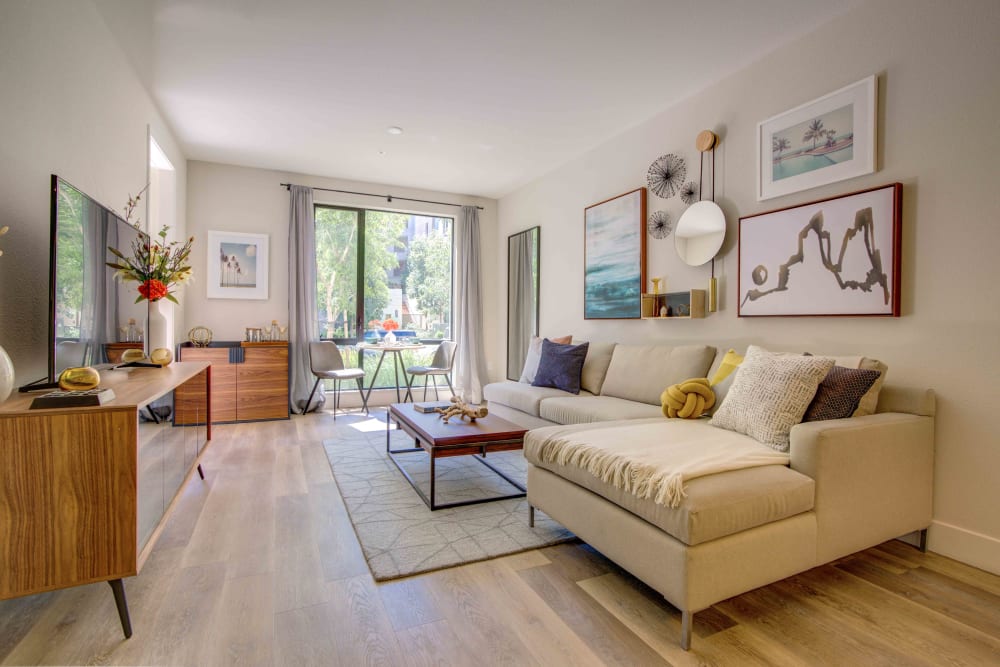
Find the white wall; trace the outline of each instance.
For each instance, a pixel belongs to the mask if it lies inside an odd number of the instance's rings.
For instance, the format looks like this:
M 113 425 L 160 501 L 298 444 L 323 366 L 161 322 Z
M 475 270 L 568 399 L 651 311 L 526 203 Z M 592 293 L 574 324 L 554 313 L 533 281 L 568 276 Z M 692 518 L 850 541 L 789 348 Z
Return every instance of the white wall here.
M 1000 368 L 1000 299 L 997 291 L 1000 238 L 997 158 L 1000 154 L 1000 4 L 992 0 L 951 3 L 897 0 L 869 3 L 766 57 L 499 201 L 499 237 L 541 224 L 541 334 L 572 334 L 580 340 L 703 342 L 723 346 L 759 343 L 779 349 L 834 353 L 862 353 L 888 362 L 888 383 L 933 388 L 939 393 L 934 516 L 929 548 L 1000 574 L 1000 440 L 994 423 L 1000 392 L 993 376 Z M 716 267 L 720 280 L 720 311 L 701 321 L 587 321 L 583 320 L 583 207 L 644 185 L 647 166 L 660 154 L 678 152 L 688 160 L 688 180 L 697 180 L 696 134 L 706 128 L 719 133 L 717 200 L 727 214 L 728 236 Z M 896 181 L 903 182 L 902 318 L 792 318 L 738 319 L 736 313 L 737 224 L 738 217 Z M 880 74 L 878 171 L 871 175 L 764 202 L 755 201 L 755 134 L 757 122 L 874 73 Z M 683 266 L 674 254 L 672 236 L 662 242 L 649 237 L 648 276 L 665 275 L 667 292 L 708 286 L 709 268 Z M 492 367 L 503 369 L 505 299 L 500 299 L 494 334 L 501 343 Z M 682 209 L 675 197 L 664 207 L 676 218 Z M 649 212 L 663 208 L 665 201 L 650 195 Z M 504 266 L 506 253 L 502 243 L 497 250 L 497 265 Z
M 184 233 L 185 158 L 125 55 L 92 2 L 69 0 L 4 0 L 0 7 L 0 224 L 12 227 L 1 243 L 5 253 L 0 259 L 0 342 L 11 355 L 19 385 L 46 375 L 47 350 L 49 237 L 50 233 L 49 194 L 50 174 L 56 173 L 108 207 L 121 210 L 130 195 L 144 187 L 147 177 L 147 132 L 150 127 L 165 152 L 178 169 L 178 233 Z
M 196 238 L 192 261 L 196 282 L 184 288 L 182 299 L 187 327 L 201 325 L 213 330 L 214 340 L 240 340 L 247 326 L 266 326 L 274 319 L 285 325 L 288 321 L 288 243 L 289 193 L 278 184 L 286 183 L 373 193 L 388 193 L 394 196 L 483 206 L 480 217 L 483 270 L 489 282 L 483 305 L 485 315 L 494 316 L 498 311 L 497 294 L 492 277 L 498 273 L 495 249 L 497 204 L 494 200 L 470 197 L 456 194 L 413 189 L 205 162 L 191 161 L 188 165 L 188 231 Z M 207 240 L 208 230 L 269 234 L 269 299 L 263 300 L 207 299 L 206 287 Z M 316 190 L 314 202 L 457 217 L 459 208 L 395 200 L 391 204 L 380 198 L 354 196 Z M 486 331 L 485 345 L 490 359 L 497 359 L 496 349 L 499 344 L 495 326 Z M 490 366 L 491 375 L 503 373 L 503 366 Z

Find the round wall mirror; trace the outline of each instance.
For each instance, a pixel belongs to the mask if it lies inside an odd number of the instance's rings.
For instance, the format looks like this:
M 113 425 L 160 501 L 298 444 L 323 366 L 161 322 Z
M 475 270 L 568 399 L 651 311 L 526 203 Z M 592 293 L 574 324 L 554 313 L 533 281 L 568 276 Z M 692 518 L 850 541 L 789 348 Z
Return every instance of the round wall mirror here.
M 676 253 L 685 263 L 692 266 L 700 266 L 713 259 L 722 246 L 725 237 L 726 225 L 725 217 L 720 207 L 712 201 L 701 201 L 690 206 L 682 215 L 674 232 Z

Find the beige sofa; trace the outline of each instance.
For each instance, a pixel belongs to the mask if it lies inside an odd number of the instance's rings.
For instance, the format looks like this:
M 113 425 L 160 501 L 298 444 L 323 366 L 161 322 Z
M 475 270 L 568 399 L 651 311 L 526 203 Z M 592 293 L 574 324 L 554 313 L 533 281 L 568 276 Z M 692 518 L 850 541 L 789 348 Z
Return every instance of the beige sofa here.
M 720 601 L 902 535 L 919 531 L 922 546 L 931 518 L 935 400 L 933 392 L 883 386 L 875 415 L 797 424 L 790 433 L 790 466 L 771 465 L 712 474 L 686 482 L 686 497 L 678 508 L 669 508 L 612 487 L 580 468 L 544 461 L 535 445 L 553 424 L 578 424 L 577 430 L 641 423 L 633 420 L 662 420 L 658 394 L 667 386 L 691 377 L 706 377 L 719 362 L 714 348 L 593 344 L 584 367 L 581 395 L 514 382 L 493 383 L 483 390 L 491 412 L 532 428 L 523 453 L 529 462 L 527 484 L 532 520 L 537 507 L 659 592 L 682 613 L 680 645 L 689 649 L 693 614 Z M 699 420 L 697 428 L 716 429 L 705 420 Z

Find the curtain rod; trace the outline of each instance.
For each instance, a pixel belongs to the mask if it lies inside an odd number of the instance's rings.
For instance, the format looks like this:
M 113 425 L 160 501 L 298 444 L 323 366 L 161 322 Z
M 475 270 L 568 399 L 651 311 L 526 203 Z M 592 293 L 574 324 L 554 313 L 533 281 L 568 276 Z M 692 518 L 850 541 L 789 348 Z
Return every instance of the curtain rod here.
M 390 194 L 384 195 L 377 194 L 343 190 L 318 187 L 312 187 L 313 190 L 317 190 L 355 195 L 385 198 L 387 202 L 391 202 L 395 199 L 406 201 L 457 207 L 464 206 L 461 204 L 418 199 L 403 197 L 395 197 Z M 280 186 L 290 190 L 291 183 L 280 183 Z M 483 206 L 475 206 L 479 210 L 484 210 Z

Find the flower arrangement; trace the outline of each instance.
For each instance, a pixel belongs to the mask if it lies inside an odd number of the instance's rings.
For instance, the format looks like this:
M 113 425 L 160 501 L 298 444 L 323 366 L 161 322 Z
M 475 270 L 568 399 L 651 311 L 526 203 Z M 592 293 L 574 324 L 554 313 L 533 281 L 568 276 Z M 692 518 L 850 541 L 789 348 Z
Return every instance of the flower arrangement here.
M 382 328 L 387 331 L 392 331 L 397 330 L 401 327 L 395 320 L 390 317 L 385 320 L 380 324 Z
M 163 226 L 157 235 L 160 241 L 145 241 L 139 236 L 131 243 L 131 256 L 127 256 L 115 248 L 109 246 L 109 250 L 119 261 L 106 263 L 110 267 L 116 270 L 116 277 L 126 282 L 134 281 L 139 283 L 137 303 L 145 299 L 156 301 L 165 298 L 177 304 L 178 302 L 172 291 L 173 286 L 189 281 L 193 273 L 188 261 L 194 238 L 190 237 L 182 244 L 178 241 L 167 242 L 166 238 L 170 226 Z M 146 188 L 142 189 L 135 197 L 130 196 L 125 209 L 125 219 L 128 223 Z M 139 231 L 139 219 L 131 224 Z
M 8 232 L 9 230 L 9 226 L 5 225 L 1 227 L 0 228 L 0 236 L 2 236 Z M 0 250 L 0 256 L 4 255 L 3 254 L 3 252 L 1 248 Z

